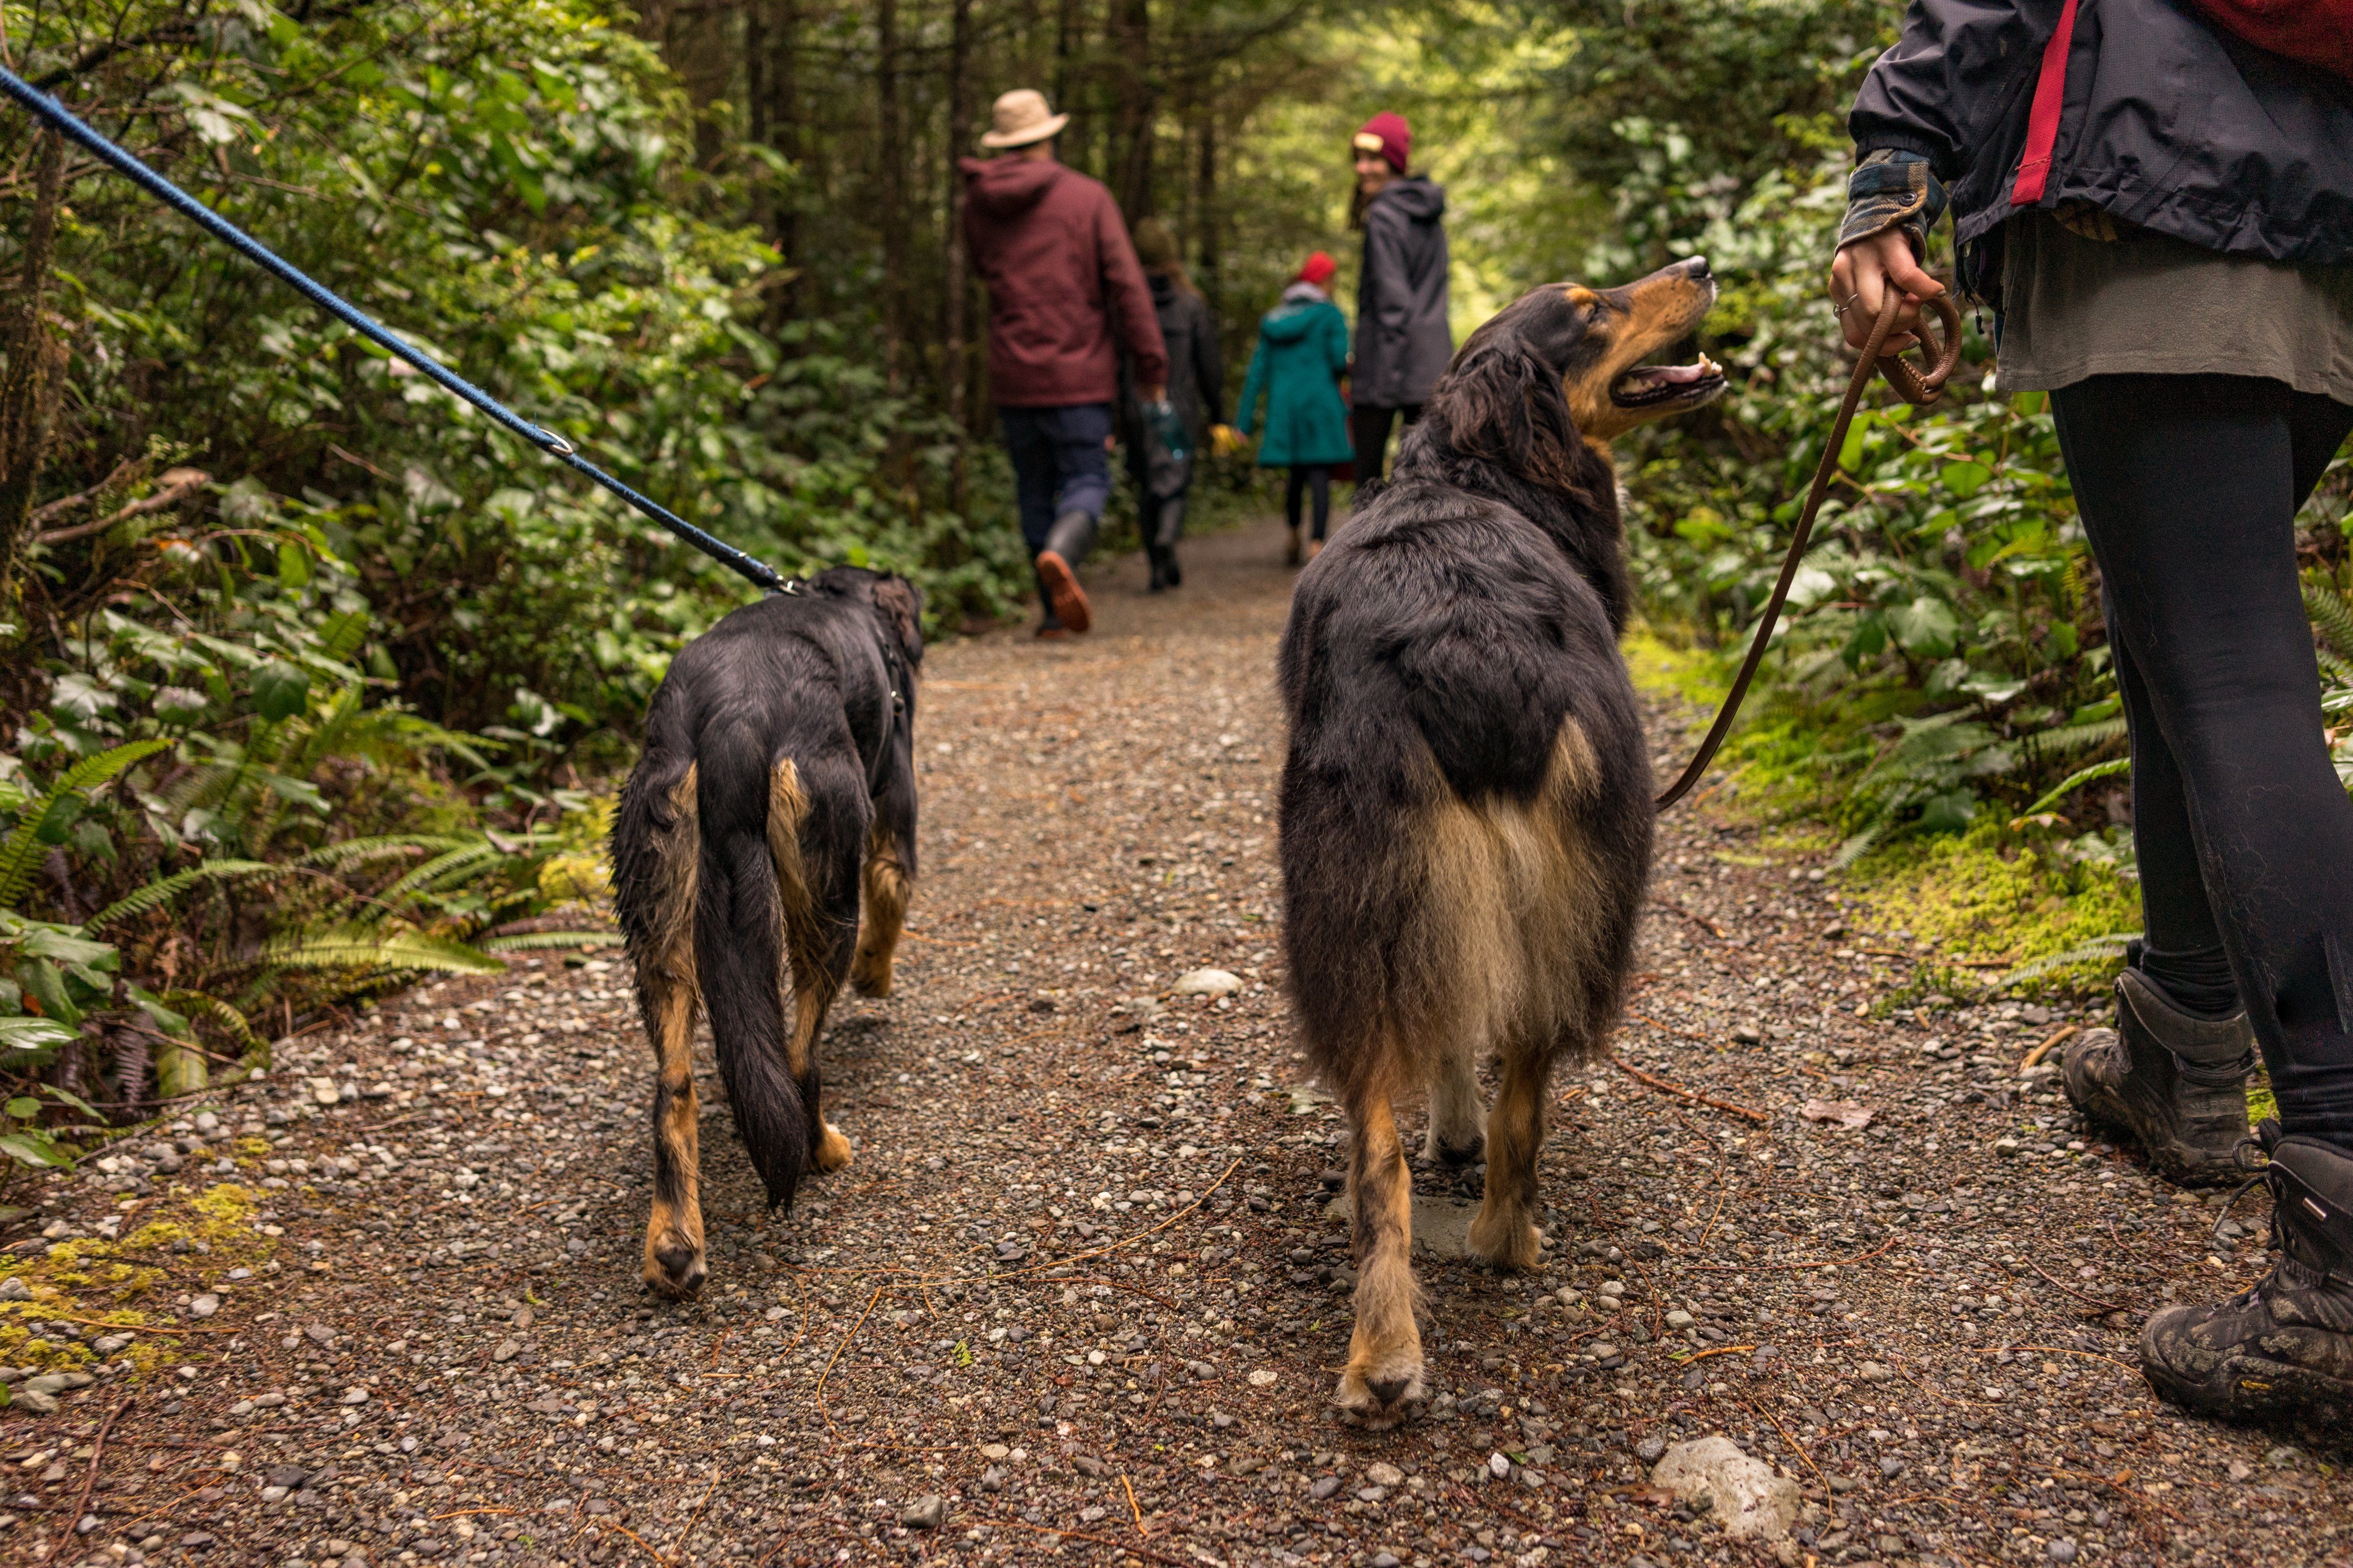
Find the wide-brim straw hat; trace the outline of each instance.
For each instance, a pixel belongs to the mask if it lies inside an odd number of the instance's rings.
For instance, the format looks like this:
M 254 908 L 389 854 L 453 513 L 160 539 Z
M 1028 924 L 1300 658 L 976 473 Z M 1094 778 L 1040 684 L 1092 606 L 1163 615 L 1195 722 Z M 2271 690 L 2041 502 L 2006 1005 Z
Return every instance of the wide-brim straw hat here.
M 996 100 L 992 110 L 993 129 L 980 137 L 981 145 L 994 149 L 1008 149 L 1029 145 L 1056 136 L 1068 122 L 1069 114 L 1054 114 L 1042 92 L 1027 89 L 1008 91 Z

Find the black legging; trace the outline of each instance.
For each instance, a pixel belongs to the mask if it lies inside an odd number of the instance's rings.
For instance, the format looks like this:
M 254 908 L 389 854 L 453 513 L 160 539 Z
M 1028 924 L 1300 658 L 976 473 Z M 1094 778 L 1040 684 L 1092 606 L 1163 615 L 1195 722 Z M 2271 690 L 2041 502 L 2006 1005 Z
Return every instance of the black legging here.
M 1356 480 L 1360 484 L 1380 482 L 1385 477 L 1386 452 L 1393 422 L 1401 418 L 1402 428 L 1409 429 L 1420 417 L 1423 405 L 1416 404 L 1396 406 L 1377 406 L 1359 404 L 1352 409 L 1350 418 L 1356 458 Z
M 1312 492 L 1312 538 L 1319 542 L 1325 539 L 1330 511 L 1331 465 L 1299 464 L 1289 467 L 1285 498 L 1285 511 L 1289 528 L 1295 532 L 1302 522 L 1303 492 Z
M 2141 971 L 2186 1007 L 2228 1013 L 2243 998 L 2287 1129 L 2353 1148 L 2353 809 L 2324 742 L 2316 659 L 2298 579 L 2293 519 L 2353 425 L 2353 407 L 2269 380 L 2226 376 L 2105 375 L 2052 395 L 2059 435 L 2082 518 L 2102 571 L 2110 647 L 2131 732 L 2134 826 L 2147 931 Z

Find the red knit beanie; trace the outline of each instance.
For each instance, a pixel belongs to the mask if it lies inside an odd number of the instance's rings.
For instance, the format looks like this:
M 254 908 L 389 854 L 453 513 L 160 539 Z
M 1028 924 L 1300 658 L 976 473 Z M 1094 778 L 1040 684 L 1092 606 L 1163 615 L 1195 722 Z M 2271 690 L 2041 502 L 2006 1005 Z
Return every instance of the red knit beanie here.
M 1336 271 L 1336 263 L 1325 251 L 1318 250 L 1308 258 L 1296 275 L 1296 279 L 1319 287 L 1324 284 Z
M 1384 110 L 1377 114 L 1359 128 L 1353 140 L 1353 146 L 1360 152 L 1379 152 L 1396 173 L 1404 174 L 1408 168 L 1411 137 L 1410 128 L 1406 120 L 1395 112 Z

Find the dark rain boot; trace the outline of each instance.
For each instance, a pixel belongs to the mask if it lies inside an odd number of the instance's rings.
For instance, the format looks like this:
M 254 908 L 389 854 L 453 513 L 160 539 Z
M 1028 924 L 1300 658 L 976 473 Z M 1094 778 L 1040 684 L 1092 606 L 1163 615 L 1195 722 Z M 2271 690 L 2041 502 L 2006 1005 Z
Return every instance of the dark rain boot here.
M 1092 625 L 1091 606 L 1076 575 L 1076 568 L 1092 547 L 1097 520 L 1082 510 L 1071 510 L 1058 517 L 1049 533 L 1045 549 L 1036 557 L 1035 565 L 1050 614 L 1069 634 L 1083 634 Z
M 1162 576 L 1167 588 L 1181 587 L 1184 575 L 1175 549 L 1181 532 L 1186 498 L 1179 496 L 1161 500 L 1156 542 Z
M 2274 1423 L 2295 1417 L 2341 1421 L 2353 1416 L 2353 1153 L 2312 1138 L 2283 1136 L 2276 1121 L 2265 1120 L 2257 1137 L 2271 1159 L 2263 1173 L 2274 1194 L 2273 1243 L 2283 1254 L 2276 1267 L 2251 1290 L 2214 1305 L 2170 1307 L 2153 1315 L 2144 1326 L 2140 1346 L 2146 1377 L 2162 1397 L 2187 1410 L 2228 1420 Z
M 1070 636 L 1055 612 L 1044 574 L 1037 569 L 1033 561 L 1033 570 L 1041 612 L 1041 620 L 1034 634 L 1039 639 L 1059 639 Z
M 2137 970 L 2127 969 L 2116 980 L 2118 1028 L 2089 1031 L 2064 1053 L 2062 1075 L 2068 1098 L 2084 1116 L 2130 1133 L 2162 1175 L 2183 1184 L 2220 1184 L 2237 1173 L 2232 1152 L 2248 1134 L 2247 1080 L 2256 1061 L 2253 1037 L 2244 1012 L 2216 1021 L 2184 1013 Z

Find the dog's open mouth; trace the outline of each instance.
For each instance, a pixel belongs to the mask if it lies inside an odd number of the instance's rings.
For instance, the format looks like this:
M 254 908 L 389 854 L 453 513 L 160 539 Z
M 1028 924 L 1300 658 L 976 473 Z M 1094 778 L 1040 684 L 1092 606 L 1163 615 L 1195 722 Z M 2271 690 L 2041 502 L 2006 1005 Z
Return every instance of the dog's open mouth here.
M 1673 402 L 1700 401 L 1722 389 L 1725 384 L 1725 373 L 1704 353 L 1695 364 L 1637 367 L 1617 377 L 1610 385 L 1611 402 L 1623 408 L 1645 407 Z

